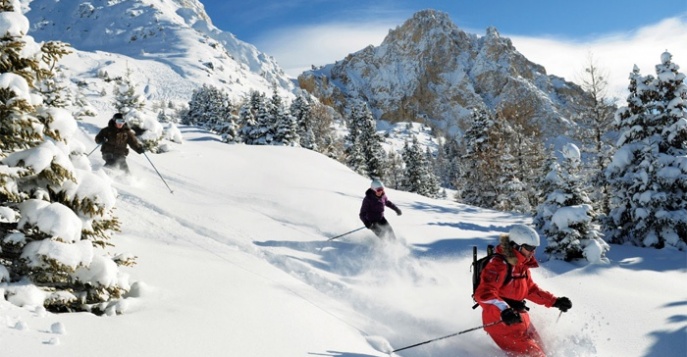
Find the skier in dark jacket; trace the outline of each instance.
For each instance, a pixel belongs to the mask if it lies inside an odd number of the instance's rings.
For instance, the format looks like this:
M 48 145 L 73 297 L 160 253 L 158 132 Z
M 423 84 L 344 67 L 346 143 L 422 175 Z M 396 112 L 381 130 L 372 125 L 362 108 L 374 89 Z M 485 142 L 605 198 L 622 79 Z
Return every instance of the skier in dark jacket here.
M 530 357 L 545 357 L 546 355 L 541 339 L 531 322 L 525 302 L 526 299 L 543 306 L 557 308 L 564 313 L 572 307 L 570 299 L 566 297 L 557 297 L 551 293 L 539 287 L 532 279 L 529 269 L 539 267 L 533 253 L 540 244 L 539 236 L 535 230 L 525 225 L 515 225 L 508 233 L 501 236 L 496 252 L 502 254 L 506 258 L 492 258 L 482 270 L 480 283 L 475 292 L 474 297 L 482 308 L 482 319 L 484 324 L 490 324 L 496 322 L 502 322 L 484 328 L 498 346 L 506 352 L 507 356 Z M 511 272 L 511 280 L 504 284 L 509 268 Z
M 388 207 L 395 211 L 399 217 L 402 213 L 401 210 L 386 197 L 383 184 L 380 180 L 374 179 L 371 183 L 371 187 L 365 192 L 365 196 L 363 200 L 359 215 L 366 228 L 370 229 L 380 238 L 387 238 L 394 239 L 396 238 L 393 230 L 384 216 L 385 207 Z
M 108 126 L 104 128 L 96 135 L 95 140 L 96 144 L 102 144 L 101 149 L 102 157 L 105 162 L 104 166 L 121 170 L 129 174 L 129 169 L 126 161 L 126 157 L 129 152 L 127 145 L 140 155 L 145 151 L 143 146 L 136 137 L 134 132 L 129 127 L 120 113 L 116 113 L 108 122 Z

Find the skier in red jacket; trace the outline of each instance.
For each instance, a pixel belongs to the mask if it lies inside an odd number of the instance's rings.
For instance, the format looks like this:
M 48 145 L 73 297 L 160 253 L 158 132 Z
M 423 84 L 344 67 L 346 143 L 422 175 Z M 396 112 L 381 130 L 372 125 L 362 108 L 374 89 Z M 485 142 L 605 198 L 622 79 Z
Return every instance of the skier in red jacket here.
M 524 225 L 516 225 L 507 234 L 501 235 L 499 245 L 495 251 L 506 257 L 507 261 L 497 255 L 489 261 L 482 271 L 479 284 L 474 295 L 476 301 L 483 308 L 482 317 L 484 325 L 500 321 L 504 322 L 484 328 L 498 346 L 506 352 L 508 356 L 521 356 L 542 357 L 546 356 L 541 340 L 535 328 L 530 322 L 525 303 L 525 298 L 537 304 L 557 308 L 564 312 L 572 307 L 571 301 L 566 297 L 556 297 L 551 293 L 540 288 L 532 279 L 529 269 L 539 267 L 533 253 L 539 245 L 539 235 L 531 228 Z M 503 284 L 507 276 L 508 269 L 511 269 L 510 280 Z

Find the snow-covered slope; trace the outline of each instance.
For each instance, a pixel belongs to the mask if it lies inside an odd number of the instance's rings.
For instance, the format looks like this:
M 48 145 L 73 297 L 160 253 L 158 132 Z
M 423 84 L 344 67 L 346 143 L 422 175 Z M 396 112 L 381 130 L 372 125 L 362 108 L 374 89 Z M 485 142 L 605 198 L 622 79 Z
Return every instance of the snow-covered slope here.
M 149 87 L 151 92 L 164 91 L 166 86 L 180 86 L 178 93 L 184 96 L 179 99 L 189 100 L 191 95 L 187 88 L 196 88 L 204 84 L 220 87 L 236 99 L 252 89 L 270 93 L 274 83 L 283 96 L 290 96 L 295 86 L 272 57 L 261 52 L 252 45 L 241 41 L 230 33 L 221 31 L 213 25 L 201 2 L 196 0 L 142 0 L 112 1 L 98 0 L 85 2 L 77 0 L 21 0 L 31 24 L 30 34 L 39 41 L 57 40 L 69 43 L 77 50 L 89 52 L 86 56 L 99 53 L 114 61 L 134 66 L 137 61 L 154 61 L 166 66 L 175 73 L 175 81 L 166 85 Z M 158 80 L 142 72 L 141 81 Z M 124 73 L 109 73 L 114 76 Z M 150 93 L 153 98 L 158 93 Z
M 529 221 L 524 217 L 472 207 L 388 189 L 389 198 L 403 210 L 403 216 L 387 215 L 401 241 L 380 243 L 367 229 L 327 242 L 327 238 L 361 227 L 357 215 L 368 180 L 335 161 L 308 150 L 286 147 L 231 145 L 221 143 L 216 136 L 193 128 L 183 127 L 184 144 L 171 144 L 172 152 L 147 155 L 174 192 L 170 192 L 146 158 L 132 153 L 128 160 L 135 176 L 114 182 L 119 194 L 116 212 L 122 220 L 122 232 L 113 238 L 112 253 L 128 252 L 138 257 L 138 265 L 126 269 L 135 287 L 125 301 L 126 311 L 120 316 L 97 317 L 86 313 L 53 315 L 33 306 L 17 307 L 0 298 L 0 341 L 3 355 L 17 357 L 78 356 L 312 356 L 387 356 L 384 352 L 482 325 L 479 310 L 472 310 L 470 261 L 473 244 L 483 248 L 513 223 Z M 548 261 L 540 249 L 537 254 L 543 265 L 532 273 L 541 287 L 571 298 L 574 308 L 559 318 L 558 311 L 534 305 L 530 313 L 553 356 L 685 356 L 685 303 L 685 252 L 612 246 L 609 265 Z M 479 330 L 403 351 L 398 356 L 504 356 L 483 331 Z M 95 133 L 109 118 L 100 116 L 80 122 L 79 140 L 89 149 Z M 97 170 L 104 162 L 94 153 L 89 160 Z

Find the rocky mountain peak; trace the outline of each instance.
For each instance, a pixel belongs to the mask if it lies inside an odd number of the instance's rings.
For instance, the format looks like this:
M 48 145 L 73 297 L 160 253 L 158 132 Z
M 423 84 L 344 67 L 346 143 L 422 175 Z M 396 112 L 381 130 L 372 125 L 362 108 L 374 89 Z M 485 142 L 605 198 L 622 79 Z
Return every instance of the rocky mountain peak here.
M 344 112 L 350 100 L 363 100 L 368 103 L 377 119 L 393 122 L 408 121 L 425 123 L 442 130 L 461 133 L 473 108 L 487 108 L 497 113 L 505 105 L 526 103 L 530 113 L 527 119 L 543 129 L 545 134 L 552 137 L 563 133 L 569 124 L 570 104 L 579 100 L 584 93 L 578 86 L 554 76 L 547 76 L 545 68 L 530 61 L 517 51 L 509 38 L 502 37 L 494 27 L 489 27 L 483 37 L 461 31 L 444 12 L 423 9 L 389 33 L 380 46 L 372 46 L 352 54 L 332 65 L 303 73 L 298 79 L 301 87 L 307 89 L 324 102 L 331 103 Z

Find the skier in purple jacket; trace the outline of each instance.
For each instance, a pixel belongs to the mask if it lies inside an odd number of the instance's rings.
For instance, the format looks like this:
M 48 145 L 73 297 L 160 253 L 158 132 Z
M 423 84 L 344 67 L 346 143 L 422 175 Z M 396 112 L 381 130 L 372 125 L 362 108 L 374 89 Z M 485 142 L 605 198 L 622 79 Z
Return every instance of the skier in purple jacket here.
M 373 179 L 370 187 L 365 193 L 360 211 L 359 216 L 365 227 L 371 230 L 380 238 L 396 239 L 393 230 L 384 216 L 385 207 L 389 207 L 393 210 L 400 216 L 402 213 L 398 207 L 388 199 L 384 192 L 384 185 L 379 179 Z

